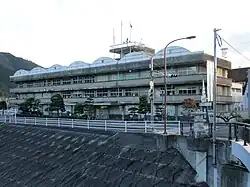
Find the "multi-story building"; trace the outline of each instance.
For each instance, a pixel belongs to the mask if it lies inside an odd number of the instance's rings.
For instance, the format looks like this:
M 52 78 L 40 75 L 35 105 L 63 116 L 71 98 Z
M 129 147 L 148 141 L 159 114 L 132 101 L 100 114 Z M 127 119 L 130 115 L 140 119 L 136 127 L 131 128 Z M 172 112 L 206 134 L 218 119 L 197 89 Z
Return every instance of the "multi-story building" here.
M 71 64 L 67 67 L 58 65 L 54 65 L 47 69 L 38 67 L 30 71 L 20 70 L 10 77 L 11 82 L 16 83 L 17 87 L 10 90 L 12 94 L 11 103 L 16 104 L 20 104 L 30 97 L 34 97 L 40 99 L 43 106 L 43 111 L 49 105 L 51 96 L 56 93 L 60 93 L 64 99 L 67 111 L 73 112 L 75 103 L 84 103 L 88 97 L 94 98 L 94 104 L 99 106 L 96 112 L 98 118 L 105 118 L 109 116 L 123 116 L 128 114 L 128 109 L 139 103 L 139 97 L 143 95 L 148 95 L 150 76 L 150 64 L 152 56 L 154 61 L 154 68 L 155 98 L 154 100 L 155 108 L 162 106 L 164 93 L 163 62 L 163 49 L 155 54 L 154 50 L 141 44 L 130 43 L 113 46 L 110 52 L 121 54 L 120 59 L 114 59 L 107 57 L 100 57 L 91 64 L 78 61 Z M 182 102 L 187 98 L 192 98 L 199 102 L 202 90 L 202 83 L 204 79 L 207 90 L 207 97 L 210 102 L 212 98 L 213 56 L 200 52 L 191 52 L 185 48 L 173 46 L 168 48 L 167 53 L 167 107 L 168 115 L 180 115 L 182 110 Z M 231 62 L 223 59 L 218 59 L 217 76 L 217 103 L 218 111 L 225 110 L 229 110 L 232 103 L 231 89 L 232 81 L 228 76 L 228 72 L 231 68 Z

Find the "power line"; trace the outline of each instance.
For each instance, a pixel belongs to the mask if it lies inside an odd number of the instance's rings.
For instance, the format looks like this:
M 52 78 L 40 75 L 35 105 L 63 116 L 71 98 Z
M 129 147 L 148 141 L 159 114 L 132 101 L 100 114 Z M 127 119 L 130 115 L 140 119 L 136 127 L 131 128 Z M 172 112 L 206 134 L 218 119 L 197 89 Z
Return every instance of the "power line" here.
M 222 40 L 235 51 L 244 58 L 248 61 L 250 62 L 250 59 L 247 57 L 234 47 L 228 42 L 223 38 L 222 37 L 218 35 L 221 40 Z

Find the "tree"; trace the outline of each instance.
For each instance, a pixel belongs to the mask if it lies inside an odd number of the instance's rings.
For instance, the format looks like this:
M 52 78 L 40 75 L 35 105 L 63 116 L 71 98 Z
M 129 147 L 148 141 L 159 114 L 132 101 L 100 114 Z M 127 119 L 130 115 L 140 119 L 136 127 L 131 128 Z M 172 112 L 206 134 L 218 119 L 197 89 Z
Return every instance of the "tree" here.
M 84 104 L 83 110 L 85 115 L 87 116 L 87 119 L 91 119 L 93 116 L 93 112 L 95 117 L 95 110 L 94 101 L 92 97 L 88 97 Z
M 148 97 L 145 95 L 141 96 L 140 96 L 139 100 L 138 113 L 140 114 L 144 114 L 144 119 L 146 118 L 146 114 L 150 111 L 150 106 L 148 102 Z
M 217 118 L 221 119 L 225 122 L 228 122 L 232 119 L 242 118 L 240 117 L 242 116 L 236 113 L 238 112 L 234 111 L 228 114 L 229 113 L 221 113 L 216 116 Z
M 196 111 L 198 107 L 197 108 L 197 104 L 195 100 L 191 98 L 187 98 L 189 99 L 184 99 L 184 100 L 182 104 L 182 108 L 186 111 L 188 115 L 190 115 L 192 111 L 193 112 Z
M 136 107 L 132 107 L 128 109 L 130 116 L 131 114 L 133 119 L 134 118 L 138 111 L 138 108 Z
M 79 103 L 78 102 L 75 106 L 74 110 L 74 114 L 76 114 L 78 116 L 82 114 L 83 114 L 83 105 Z
M 51 101 L 49 109 L 51 111 L 57 111 L 57 115 L 59 116 L 59 111 L 64 112 L 65 110 L 65 106 L 64 101 L 61 95 L 59 94 L 55 94 L 57 95 L 53 95 L 51 98 Z
M 7 109 L 7 105 L 6 101 L 0 101 L 0 110 L 6 110 Z
M 23 113 L 30 114 L 37 114 L 41 113 L 40 110 L 41 104 L 40 106 L 40 101 L 39 99 L 31 98 L 27 98 L 25 102 L 20 104 L 19 107 L 19 108 Z

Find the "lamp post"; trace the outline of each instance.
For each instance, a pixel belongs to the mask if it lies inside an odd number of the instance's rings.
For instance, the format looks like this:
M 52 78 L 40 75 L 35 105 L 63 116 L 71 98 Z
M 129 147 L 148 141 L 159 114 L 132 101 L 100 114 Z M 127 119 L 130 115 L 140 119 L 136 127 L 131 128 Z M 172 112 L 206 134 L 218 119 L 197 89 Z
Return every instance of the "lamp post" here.
M 166 45 L 164 49 L 164 56 L 163 60 L 164 68 L 164 134 L 168 133 L 167 132 L 166 130 L 167 126 L 167 87 L 166 72 L 167 68 L 166 67 L 166 50 L 169 45 L 177 41 L 182 40 L 189 39 L 193 39 L 197 37 L 195 36 L 190 36 L 186 37 L 180 38 L 173 40 Z
M 222 29 L 218 29 L 214 28 L 214 59 L 213 78 L 213 91 L 212 89 L 213 95 L 213 129 L 212 133 L 213 131 L 212 137 L 213 135 L 213 158 L 214 172 L 214 176 L 213 181 L 214 183 L 214 187 L 217 187 L 217 171 L 216 167 L 217 163 L 216 156 L 216 116 L 217 110 L 216 106 L 217 100 L 216 96 L 217 94 L 217 60 L 217 52 L 216 54 L 217 46 L 216 44 L 217 40 L 217 32 L 221 30 Z

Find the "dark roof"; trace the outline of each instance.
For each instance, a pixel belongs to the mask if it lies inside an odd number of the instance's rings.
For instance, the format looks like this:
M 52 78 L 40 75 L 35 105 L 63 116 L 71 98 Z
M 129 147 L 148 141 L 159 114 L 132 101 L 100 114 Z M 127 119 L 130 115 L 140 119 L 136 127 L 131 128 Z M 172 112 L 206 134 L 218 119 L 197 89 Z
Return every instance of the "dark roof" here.
M 21 126 L 1 125 L 0 130 L 0 186 L 7 186 L 11 187 L 22 186 L 32 187 L 59 186 L 68 186 L 72 187 L 76 186 L 93 187 L 139 186 L 144 187 L 177 186 L 190 187 L 192 182 L 195 180 L 196 172 L 176 149 L 172 148 L 164 151 L 157 149 L 154 135 L 118 133 L 116 134 L 77 132 L 63 130 Z
M 229 71 L 228 77 L 233 79 L 231 80 L 234 82 L 245 82 L 247 79 L 248 69 L 250 69 L 250 68 L 240 68 L 236 69 L 232 69 L 231 71 Z

